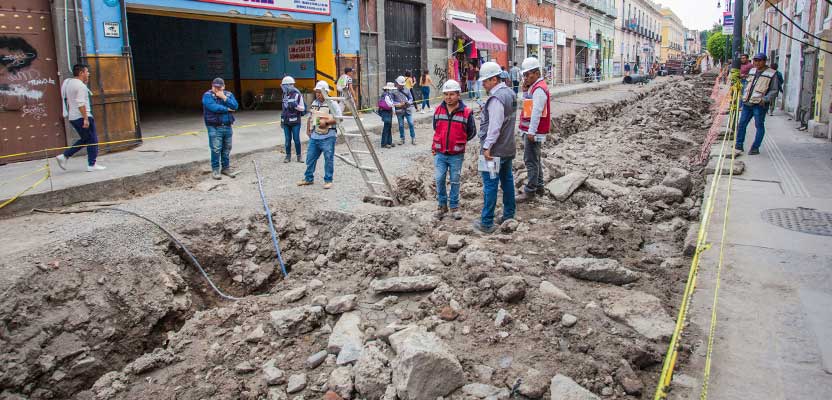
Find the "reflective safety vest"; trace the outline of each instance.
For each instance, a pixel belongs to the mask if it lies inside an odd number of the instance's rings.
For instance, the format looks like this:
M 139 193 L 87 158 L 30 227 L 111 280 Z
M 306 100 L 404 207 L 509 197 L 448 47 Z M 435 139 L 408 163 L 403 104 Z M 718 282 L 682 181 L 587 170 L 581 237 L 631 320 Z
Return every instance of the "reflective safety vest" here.
M 550 114 L 550 94 L 545 80 L 541 79 L 529 88 L 529 89 L 524 95 L 523 106 L 521 112 L 519 126 L 520 131 L 538 135 L 549 133 L 551 125 Z M 537 130 L 536 132 L 528 132 L 530 125 L 533 106 L 533 96 L 534 90 L 542 89 L 546 96 L 546 103 L 543 111 L 541 115 Z
M 452 155 L 464 153 L 468 139 L 467 134 L 467 124 L 472 113 L 472 110 L 466 106 L 460 110 L 459 106 L 452 114 L 448 114 L 448 110 L 444 105 L 437 107 L 434 117 L 435 128 L 432 149 L 438 153 Z

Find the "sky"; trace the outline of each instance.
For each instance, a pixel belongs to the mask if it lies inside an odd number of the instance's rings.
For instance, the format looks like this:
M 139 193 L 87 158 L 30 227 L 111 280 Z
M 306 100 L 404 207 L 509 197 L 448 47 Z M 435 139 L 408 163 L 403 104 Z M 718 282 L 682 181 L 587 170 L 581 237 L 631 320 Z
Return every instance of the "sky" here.
M 709 29 L 722 17 L 722 10 L 716 6 L 719 2 L 724 9 L 726 0 L 656 0 L 656 2 L 673 10 L 676 15 L 680 17 L 687 29 L 702 30 Z

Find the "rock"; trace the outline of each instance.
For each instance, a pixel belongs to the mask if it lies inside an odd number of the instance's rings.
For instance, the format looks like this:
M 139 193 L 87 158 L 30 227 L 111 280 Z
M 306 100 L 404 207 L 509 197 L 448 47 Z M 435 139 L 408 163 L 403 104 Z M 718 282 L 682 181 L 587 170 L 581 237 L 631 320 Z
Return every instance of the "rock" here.
M 541 295 L 549 299 L 558 299 L 567 300 L 571 301 L 573 299 L 567 295 L 563 290 L 557 287 L 551 283 L 547 281 L 541 281 L 539 289 Z
M 500 225 L 499 229 L 503 232 L 505 233 L 509 233 L 517 231 L 520 224 L 519 221 L 515 220 L 514 218 L 506 220 Z
M 616 372 L 619 381 L 627 394 L 635 396 L 639 396 L 642 392 L 644 388 L 643 382 L 638 377 L 628 362 L 622 359 L 621 361 L 621 365 Z
M 285 372 L 277 368 L 272 365 L 268 365 L 263 368 L 263 374 L 266 381 L 268 385 L 278 385 L 282 384 L 286 382 L 286 377 Z
M 399 400 L 397 394 L 397 392 L 395 386 L 391 384 L 386 388 L 383 398 L 382 396 L 382 400 Z
M 322 350 L 308 357 L 305 364 L 308 369 L 314 369 L 321 365 L 325 361 L 328 354 L 329 354 L 327 350 Z
M 683 249 L 683 254 L 686 256 L 692 256 L 696 253 L 697 243 L 698 242 L 700 223 L 694 223 L 689 226 L 684 242 Z
M 282 298 L 284 303 L 290 303 L 295 302 L 303 298 L 306 294 L 306 286 L 302 286 L 288 291 L 283 294 Z
M 684 198 L 682 191 L 678 189 L 660 185 L 649 188 L 642 192 L 642 197 L 649 202 L 662 201 L 668 203 L 682 202 Z
M 312 305 L 324 307 L 329 303 L 329 299 L 324 295 L 318 295 L 312 298 L 310 305 L 311 304 Z
M 392 378 L 389 366 L 390 360 L 384 352 L 382 344 L 378 342 L 370 342 L 365 345 L 361 355 L 354 368 L 355 383 L 355 387 L 361 398 L 369 400 L 378 400 L 383 398 L 387 387 L 391 384 Z
M 472 251 L 468 251 L 464 253 L 464 263 L 467 268 L 493 268 L 495 265 L 496 257 L 493 252 L 482 250 L 476 250 Z
M 587 174 L 580 172 L 572 172 L 564 176 L 553 181 L 546 185 L 546 189 L 559 201 L 564 201 L 569 198 L 574 191 L 583 184 L 588 177 Z
M 270 312 L 271 322 L 276 331 L 282 336 L 291 337 L 310 332 L 321 325 L 321 321 L 324 316 L 324 311 L 322 307 L 318 306 L 302 306 L 289 309 Z
M 654 296 L 640 291 L 631 291 L 615 288 L 605 290 L 606 300 L 602 302 L 602 307 L 605 314 L 615 320 L 625 324 L 647 338 L 655 340 L 664 340 L 671 336 L 675 328 L 675 323 L 663 308 L 660 300 Z
M 312 279 L 306 285 L 309 291 L 316 291 L 324 287 L 324 283 L 321 281 L 317 279 Z
M 259 324 L 246 336 L 245 341 L 248 342 L 259 342 L 264 339 L 266 334 L 264 328 L 263 324 Z
M 336 297 L 329 301 L 324 310 L 329 314 L 340 314 L 351 311 L 355 310 L 357 306 L 357 295 L 346 295 L 342 296 Z
M 341 400 L 344 399 L 335 392 L 335 391 L 329 390 L 324 394 L 323 400 Z
M 288 396 L 287 395 L 282 389 L 278 388 L 270 388 L 268 394 L 268 400 L 288 400 Z
M 480 383 L 472 383 L 466 385 L 461 388 L 462 393 L 477 399 L 500 400 L 508 400 L 510 393 L 508 389 L 502 388 Z
M 446 245 L 449 251 L 455 252 L 463 248 L 466 244 L 466 238 L 462 235 L 451 234 L 448 238 Z
M 522 382 L 518 389 L 518 393 L 531 399 L 539 399 L 543 397 L 549 385 L 549 380 L 546 375 L 536 369 L 530 368 L 522 377 Z
M 390 343 L 397 355 L 393 362 L 393 384 L 400 400 L 434 400 L 440 396 L 445 396 L 462 386 L 466 382 L 461 365 L 448 346 L 434 334 L 427 332 L 424 327 L 413 326 L 389 336 Z
M 565 258 L 559 261 L 555 269 L 560 272 L 577 279 L 620 285 L 634 282 L 639 279 L 639 275 L 633 271 L 621 266 L 618 261 L 611 259 L 579 258 Z
M 288 394 L 295 393 L 301 391 L 306 388 L 307 382 L 307 376 L 303 372 L 299 374 L 291 375 L 288 380 L 286 391 Z
M 473 366 L 473 370 L 476 377 L 481 381 L 490 382 L 492 378 L 494 373 L 494 369 L 488 366 L 479 364 Z
M 671 168 L 661 183 L 661 185 L 678 189 L 686 196 L 690 194 L 692 186 L 691 177 L 689 172 L 680 168 Z
M 499 309 L 496 316 L 495 321 L 495 326 L 498 327 L 502 327 L 506 325 L 512 321 L 512 317 L 511 316 L 507 311 L 503 309 Z
M 361 321 L 360 312 L 354 311 L 342 314 L 333 329 L 333 331 L 329 338 L 327 349 L 330 353 L 339 355 L 338 361 L 339 365 L 357 360 L 360 354 L 363 344 L 364 335 L 360 327 Z M 345 353 L 343 359 L 341 355 L 342 351 Z
M 706 167 L 704 171 L 705 175 L 714 175 L 718 165 L 718 158 L 712 158 L 709 163 Z M 742 175 L 745 169 L 745 165 L 743 161 L 734 161 L 733 175 Z M 730 172 L 731 164 L 730 160 L 726 160 L 723 164 L 721 171 L 721 175 L 727 176 Z
M 174 361 L 175 357 L 172 351 L 168 349 L 157 348 L 151 353 L 147 353 L 141 356 L 129 364 L 125 369 L 126 373 L 135 375 L 139 375 L 169 364 Z
M 236 243 L 241 243 L 249 241 L 250 233 L 249 229 L 243 228 L 234 235 L 233 236 L 233 241 Z
M 609 181 L 589 178 L 584 182 L 584 186 L 590 191 L 598 194 L 606 198 L 614 198 L 626 196 L 630 194 L 630 188 L 619 186 Z
M 238 363 L 235 367 L 235 371 L 240 374 L 244 374 L 249 373 L 255 371 L 255 369 L 251 364 L 251 363 L 247 361 L 245 361 Z
M 564 314 L 561 321 L 561 325 L 568 328 L 573 326 L 577 323 L 578 319 L 578 318 L 573 315 L 569 314 Z
M 352 367 L 346 366 L 335 368 L 331 373 L 327 383 L 327 388 L 335 393 L 344 399 L 351 399 L 354 388 Z
M 526 282 L 521 276 L 511 276 L 506 279 L 504 284 L 497 290 L 497 296 L 503 301 L 511 303 L 518 302 L 524 298 L 526 293 Z
M 320 254 L 315 258 L 314 262 L 314 266 L 319 269 L 323 268 L 324 267 L 328 264 L 328 260 L 326 256 L 324 254 Z
M 399 265 L 398 270 L 399 276 L 412 276 L 427 275 L 444 269 L 444 265 L 437 254 L 431 253 L 422 253 L 399 261 Z
M 412 292 L 429 291 L 434 289 L 441 283 L 441 279 L 435 276 L 429 275 L 423 275 L 421 276 L 399 277 L 384 279 L 375 279 L 370 284 L 370 289 L 376 294 L 380 293 L 399 292 Z
M 579 385 L 570 378 L 560 374 L 559 374 L 551 379 L 550 388 L 550 392 L 551 400 L 600 400 L 600 398 L 591 392 Z
M 439 318 L 445 321 L 452 321 L 459 317 L 459 312 L 454 309 L 454 308 L 450 306 L 446 306 L 441 309 L 441 310 L 439 314 Z

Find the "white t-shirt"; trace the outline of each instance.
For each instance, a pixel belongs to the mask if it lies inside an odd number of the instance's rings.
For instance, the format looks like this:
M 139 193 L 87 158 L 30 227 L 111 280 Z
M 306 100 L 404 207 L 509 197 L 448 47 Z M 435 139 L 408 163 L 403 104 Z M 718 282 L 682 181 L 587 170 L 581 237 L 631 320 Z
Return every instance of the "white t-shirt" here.
M 76 120 L 84 117 L 79 110 L 80 106 L 85 106 L 89 117 L 92 117 L 90 98 L 91 93 L 87 86 L 79 79 L 75 78 L 69 78 L 63 82 L 61 89 L 62 102 L 63 106 L 63 116 L 69 120 Z

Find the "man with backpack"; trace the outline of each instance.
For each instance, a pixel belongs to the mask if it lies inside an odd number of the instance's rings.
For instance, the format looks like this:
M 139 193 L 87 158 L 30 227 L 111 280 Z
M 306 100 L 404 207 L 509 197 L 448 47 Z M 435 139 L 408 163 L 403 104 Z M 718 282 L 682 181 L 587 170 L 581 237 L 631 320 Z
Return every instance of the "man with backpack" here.
M 466 148 L 466 143 L 476 136 L 476 126 L 472 110 L 461 101 L 461 86 L 456 80 L 449 80 L 444 83 L 442 90 L 445 99 L 436 109 L 433 121 L 434 133 L 432 147 L 432 153 L 434 157 L 436 185 L 438 205 L 435 217 L 441 220 L 449 211 L 449 204 L 451 216 L 455 220 L 459 220 L 463 217 L 459 210 L 460 177 Z M 448 196 L 446 186 L 446 178 L 450 174 L 450 197 Z
M 353 86 L 353 80 L 354 70 L 350 67 L 346 67 L 344 70 L 344 74 L 337 80 L 336 84 L 336 88 L 338 92 L 339 97 L 347 97 L 348 93 L 350 95 L 354 102 L 358 102 L 358 97 Z
M 280 84 L 283 91 L 281 122 L 284 131 L 285 145 L 285 158 L 284 163 L 289 163 L 291 159 L 292 140 L 294 143 L 297 162 L 302 162 L 301 155 L 300 128 L 301 130 L 301 118 L 305 113 L 305 106 L 302 95 L 299 90 L 295 88 L 295 82 L 294 78 L 290 76 L 285 76 Z

